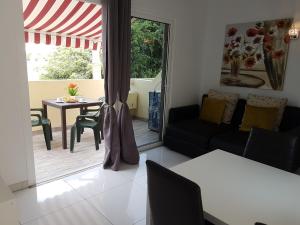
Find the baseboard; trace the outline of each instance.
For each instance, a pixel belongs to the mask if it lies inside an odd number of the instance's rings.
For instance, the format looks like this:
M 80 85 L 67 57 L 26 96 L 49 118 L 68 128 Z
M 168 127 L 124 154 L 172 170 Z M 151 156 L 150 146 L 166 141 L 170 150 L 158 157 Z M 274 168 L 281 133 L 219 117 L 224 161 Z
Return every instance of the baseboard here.
M 138 151 L 141 152 L 151 149 L 162 146 L 163 144 L 163 142 L 154 142 L 156 143 L 152 143 L 144 145 L 138 147 Z
M 148 120 L 149 119 L 140 117 L 134 116 L 133 115 L 132 119 L 140 120 L 146 122 L 148 122 Z
M 27 180 L 25 181 L 20 182 L 13 184 L 9 185 L 10 190 L 13 192 L 14 192 L 26 189 L 29 187 L 28 181 Z

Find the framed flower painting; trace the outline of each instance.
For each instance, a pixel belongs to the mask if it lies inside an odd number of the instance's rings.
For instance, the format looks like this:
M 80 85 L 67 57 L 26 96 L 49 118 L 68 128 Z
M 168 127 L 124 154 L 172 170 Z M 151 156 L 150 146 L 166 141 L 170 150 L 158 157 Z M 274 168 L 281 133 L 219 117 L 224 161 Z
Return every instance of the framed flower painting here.
M 225 41 L 224 45 L 222 66 L 220 84 L 226 86 L 233 86 L 277 90 L 283 90 L 288 52 L 290 40 L 288 32 L 294 20 L 289 18 L 287 19 L 283 19 L 253 22 L 227 25 L 225 32 Z

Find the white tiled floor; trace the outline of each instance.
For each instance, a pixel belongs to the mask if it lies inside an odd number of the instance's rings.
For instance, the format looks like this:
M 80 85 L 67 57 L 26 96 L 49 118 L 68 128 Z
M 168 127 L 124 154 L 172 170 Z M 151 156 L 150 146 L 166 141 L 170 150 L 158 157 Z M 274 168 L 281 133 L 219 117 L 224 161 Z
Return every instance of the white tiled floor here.
M 67 177 L 63 179 L 30 189 L 15 193 L 16 195 L 20 217 L 20 221 L 22 225 L 116 225 L 145 225 L 146 209 L 147 179 L 145 161 L 148 159 L 155 161 L 167 167 L 173 166 L 188 160 L 189 158 L 169 150 L 164 147 L 160 147 L 141 153 L 139 165 L 128 165 L 122 164 L 120 171 L 116 172 L 109 170 L 104 170 L 99 167 L 77 174 Z

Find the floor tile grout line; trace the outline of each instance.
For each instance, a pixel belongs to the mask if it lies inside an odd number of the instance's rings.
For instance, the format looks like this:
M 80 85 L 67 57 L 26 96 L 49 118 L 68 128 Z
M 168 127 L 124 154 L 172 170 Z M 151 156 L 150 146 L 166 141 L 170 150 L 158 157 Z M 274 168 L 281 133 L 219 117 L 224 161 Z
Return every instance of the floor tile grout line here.
M 61 210 L 69 207 L 78 203 L 79 202 L 86 201 L 86 199 L 81 196 L 76 190 L 64 180 L 62 179 L 56 181 L 62 181 L 66 184 L 66 185 L 72 189 L 72 191 L 76 193 L 76 194 L 80 199 L 72 203 L 68 204 L 65 205 L 65 206 L 57 208 L 58 209 L 54 209 L 47 212 L 41 212 L 41 215 L 34 218 L 29 219 L 29 220 L 22 223 L 21 222 L 20 220 L 21 225 L 22 224 L 24 224 L 32 222 L 46 216 L 53 214 L 59 210 Z M 55 182 L 55 181 L 51 181 L 54 182 Z M 44 185 L 46 185 L 45 183 Z
M 96 210 L 96 212 L 100 214 L 105 218 L 112 224 L 110 225 L 114 225 L 112 222 L 104 213 L 97 209 L 97 207 L 95 207 L 92 203 L 87 200 L 86 200 L 89 205 L 95 210 Z
M 30 223 L 40 219 L 41 218 L 54 214 L 60 210 L 61 210 L 72 207 L 74 205 L 80 203 L 78 202 L 82 202 L 86 201 L 85 199 L 81 199 L 77 201 L 66 205 L 62 207 L 55 209 L 52 210 L 44 214 L 43 212 L 42 215 L 39 216 L 31 219 L 23 223 L 19 222 L 22 224 L 20 225 L 27 225 L 25 224 Z
M 52 215 L 56 213 L 60 210 L 66 209 L 72 207 L 72 206 L 81 202 L 85 202 L 94 209 L 98 213 L 111 223 L 111 225 L 114 225 L 110 219 L 102 212 L 96 207 L 87 199 L 89 199 L 97 195 L 103 194 L 106 192 L 111 191 L 124 185 L 127 184 L 131 183 L 135 183 L 140 191 L 142 191 L 143 187 L 137 183 L 132 181 L 128 181 L 125 183 L 124 181 L 124 183 L 110 189 L 94 195 L 88 196 L 90 197 L 85 197 L 75 189 L 69 184 L 65 181 L 63 179 L 64 183 L 65 183 L 69 186 L 79 195 L 81 199 L 77 201 L 70 204 L 68 204 L 63 207 L 58 208 L 50 211 L 46 213 L 42 213 L 41 215 L 34 218 L 32 218 L 24 222 L 19 221 L 21 225 L 25 225 L 32 222 L 36 221 L 44 217 Z M 135 224 L 143 220 L 144 218 L 133 222 L 135 223 L 132 224 Z
M 99 210 L 98 209 L 98 208 L 93 205 L 88 199 L 92 199 L 91 198 L 96 196 L 97 195 L 101 195 L 105 193 L 103 192 L 101 193 L 100 193 L 90 196 L 87 198 L 84 199 L 91 205 L 99 212 L 103 215 L 110 221 L 112 225 L 114 225 L 109 218 L 106 217 L 104 213 Z M 109 190 L 105 191 L 106 193 L 122 186 L 126 184 L 133 183 L 131 184 L 136 184 L 136 186 L 142 193 L 144 190 L 145 189 L 136 183 L 132 181 L 129 182 L 125 183 L 124 183 L 120 185 L 117 186 L 119 187 L 115 187 Z M 135 221 L 132 223 L 134 224 L 144 219 L 139 219 L 141 220 Z
M 124 185 L 127 184 L 131 183 L 132 182 L 131 180 L 127 180 L 127 181 L 123 183 L 109 189 L 104 191 L 98 192 L 100 193 L 93 194 L 89 196 L 85 196 L 81 194 L 80 193 L 81 197 L 82 197 L 86 200 L 89 201 L 87 200 L 98 195 L 101 195 L 106 194 L 106 193 L 111 191 L 117 188 L 119 188 Z
M 144 220 L 146 220 L 146 216 L 145 218 L 139 220 L 133 223 L 132 225 L 135 225 L 140 222 Z
M 60 179 L 69 186 L 72 190 L 76 192 L 76 193 L 81 199 L 77 201 L 70 204 L 67 204 L 66 206 L 55 209 L 50 211 L 37 217 L 36 217 L 24 222 L 25 223 L 21 223 L 22 225 L 26 225 L 26 224 L 40 219 L 41 218 L 54 214 L 60 210 L 72 207 L 72 206 L 81 202 L 85 202 L 89 205 L 99 213 L 105 218 L 113 225 L 114 225 L 109 218 L 108 218 L 99 210 L 87 199 L 89 199 L 97 195 L 100 195 L 113 190 L 122 186 L 126 184 L 132 183 L 136 183 L 129 179 L 127 181 L 123 183 L 109 189 L 110 190 L 103 191 L 99 193 L 86 197 L 83 195 L 70 184 L 68 182 L 63 179 Z M 135 184 L 139 187 L 138 189 L 143 188 L 138 184 L 137 183 Z M 136 223 L 137 223 L 137 221 L 133 222 Z
M 72 184 L 67 184 L 73 188 L 72 189 L 76 191 L 83 199 L 85 201 L 91 206 L 99 213 L 103 216 L 113 225 L 114 225 L 110 219 L 102 212 L 89 201 L 91 198 L 96 196 L 105 194 L 106 193 L 112 191 L 117 188 L 121 188 L 120 187 L 130 183 L 134 184 L 135 183 L 140 191 L 143 191 L 143 187 L 137 183 L 133 180 L 126 178 L 129 179 L 125 182 L 109 189 L 104 191 L 99 192 L 99 193 L 88 196 L 85 196 L 77 190 L 70 185 Z M 138 221 L 134 221 L 134 223 L 136 223 L 142 220 L 142 219 Z M 67 183 L 67 181 L 63 181 L 65 182 Z
M 138 184 L 139 183 L 135 182 L 134 178 L 130 178 L 126 176 L 126 181 L 122 182 L 122 183 L 110 188 L 107 190 L 99 192 L 100 193 L 93 194 L 89 196 L 85 196 L 78 190 L 69 183 L 66 179 L 61 179 L 70 186 L 76 193 L 80 195 L 80 197 L 81 197 L 86 200 L 94 196 L 98 195 L 103 194 L 110 191 L 120 187 L 123 185 L 130 183 L 135 183 L 138 185 Z M 147 174 L 142 174 L 139 176 L 135 178 L 138 178 L 139 178 L 146 175 Z M 87 171 L 83 171 L 83 173 L 85 172 Z M 142 185 L 139 185 L 139 186 L 143 186 Z M 93 169 L 92 167 L 91 169 Z M 143 188 L 145 187 L 141 187 Z

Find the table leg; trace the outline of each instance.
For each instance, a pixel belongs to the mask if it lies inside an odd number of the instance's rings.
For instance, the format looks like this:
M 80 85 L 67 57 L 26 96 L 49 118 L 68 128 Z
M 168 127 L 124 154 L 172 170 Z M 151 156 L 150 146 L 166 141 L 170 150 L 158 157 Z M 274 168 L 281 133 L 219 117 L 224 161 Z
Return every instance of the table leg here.
M 44 116 L 43 114 L 44 118 L 48 118 L 47 115 L 47 106 L 48 105 L 44 104 L 43 105 Z
M 61 121 L 62 135 L 62 139 L 63 149 L 67 149 L 67 135 L 66 120 L 66 109 L 62 108 L 61 111 Z

